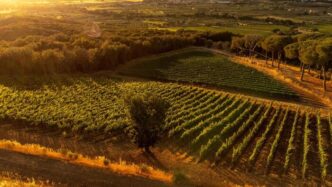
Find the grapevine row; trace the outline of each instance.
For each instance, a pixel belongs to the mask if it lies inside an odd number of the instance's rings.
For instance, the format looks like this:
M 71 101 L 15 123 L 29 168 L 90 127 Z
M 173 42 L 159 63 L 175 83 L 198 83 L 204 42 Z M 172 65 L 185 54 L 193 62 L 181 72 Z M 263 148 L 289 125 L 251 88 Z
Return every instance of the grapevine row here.
M 281 136 L 286 124 L 287 119 L 289 112 L 289 110 L 288 107 L 284 115 L 284 116 L 277 133 L 275 138 L 272 144 L 272 146 L 269 153 L 267 160 L 266 168 L 265 173 L 267 173 L 271 165 L 273 159 L 274 159 L 276 151 L 278 147 L 281 140 Z
M 249 133 L 244 139 L 237 147 L 233 149 L 232 158 L 232 163 L 235 163 L 242 154 L 249 144 L 253 139 L 263 124 L 264 121 L 268 118 L 268 114 L 269 114 L 272 108 L 272 104 L 270 104 L 268 108 L 260 119 L 257 123 L 255 123 L 254 127 L 251 129 L 250 129 Z
M 221 142 L 222 141 L 223 141 L 225 137 L 240 125 L 242 125 L 242 123 L 244 120 L 252 110 L 255 105 L 255 103 L 251 103 L 249 107 L 245 109 L 235 121 L 225 127 L 221 132 L 216 135 L 212 136 L 214 137 L 210 139 L 206 145 L 201 147 L 200 152 L 200 158 L 203 159 L 207 154 L 208 153 L 212 151 L 213 152 Z
M 321 177 L 324 181 L 327 175 L 327 166 L 328 168 L 327 154 L 325 150 L 324 149 L 323 143 L 322 130 L 322 126 L 321 121 L 320 114 L 317 114 L 316 116 L 317 120 L 317 124 L 316 122 L 317 128 L 317 134 L 318 146 L 320 162 L 321 172 Z
M 280 110 L 280 106 L 274 114 L 272 118 L 266 128 L 266 129 L 263 134 L 257 142 L 253 151 L 249 158 L 248 163 L 252 166 L 257 157 L 259 152 L 260 152 L 266 141 L 268 137 L 268 135 L 271 131 L 273 129 L 273 125 L 274 125 L 277 118 L 281 109 Z
M 293 154 L 294 154 L 295 148 L 296 129 L 296 128 L 299 117 L 299 107 L 296 112 L 294 120 L 292 124 L 292 126 L 290 138 L 288 142 L 287 152 L 286 153 L 285 160 L 283 168 L 285 173 L 288 171 L 290 163 L 290 160 Z
M 237 132 L 236 132 L 223 143 L 216 153 L 216 155 L 217 161 L 221 155 L 222 155 L 234 145 L 236 140 L 245 133 L 245 130 L 249 128 L 250 125 L 254 123 L 254 121 L 259 114 L 263 111 L 263 105 L 260 105 L 256 110 L 246 121 L 238 130 Z

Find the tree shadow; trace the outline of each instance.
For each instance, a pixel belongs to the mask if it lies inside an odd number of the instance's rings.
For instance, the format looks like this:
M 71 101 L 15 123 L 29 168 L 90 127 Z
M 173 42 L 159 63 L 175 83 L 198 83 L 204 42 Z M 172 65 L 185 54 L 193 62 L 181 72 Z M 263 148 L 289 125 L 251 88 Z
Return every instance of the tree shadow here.
M 143 154 L 146 159 L 147 157 L 147 159 L 150 163 L 158 168 L 160 168 L 160 169 L 165 171 L 169 171 L 169 168 L 168 168 L 159 161 L 153 152 L 149 151 L 143 151 Z

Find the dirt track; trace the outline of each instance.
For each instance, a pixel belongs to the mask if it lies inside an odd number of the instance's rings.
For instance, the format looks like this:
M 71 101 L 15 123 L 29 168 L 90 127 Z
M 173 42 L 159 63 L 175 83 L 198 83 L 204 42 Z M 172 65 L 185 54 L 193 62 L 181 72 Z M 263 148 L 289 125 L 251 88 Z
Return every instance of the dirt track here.
M 49 180 L 59 185 L 56 186 L 110 186 L 114 187 L 133 186 L 137 187 L 140 186 L 145 186 L 149 187 L 158 186 L 167 186 L 160 182 L 132 176 L 122 176 L 105 170 L 85 167 L 83 166 L 70 164 L 63 161 L 45 158 L 23 154 L 4 150 L 0 150 L 0 172 L 7 172 L 16 173 L 23 177 L 38 179 L 43 180 Z

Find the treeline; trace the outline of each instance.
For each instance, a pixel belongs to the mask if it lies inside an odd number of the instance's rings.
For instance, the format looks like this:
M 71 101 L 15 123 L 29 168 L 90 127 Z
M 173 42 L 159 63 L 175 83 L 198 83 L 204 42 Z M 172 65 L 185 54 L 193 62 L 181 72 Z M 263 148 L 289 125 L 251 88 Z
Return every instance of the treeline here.
M 201 33 L 186 31 L 171 32 L 167 31 L 149 30 L 141 31 L 109 33 L 104 34 L 101 38 L 90 38 L 86 36 L 78 35 L 69 36 L 64 34 L 58 34 L 47 37 L 37 36 L 30 36 L 17 39 L 12 42 L 0 42 L 0 74 L 27 74 L 31 73 L 36 74 L 62 73 L 77 72 L 89 72 L 101 70 L 109 70 L 132 59 L 154 54 L 165 52 L 193 45 L 211 47 L 215 41 L 226 41 L 230 42 L 234 35 L 228 32 L 220 33 Z
M 302 73 L 301 78 L 302 81 L 306 68 L 310 73 L 310 69 L 314 69 L 320 71 L 319 78 L 323 79 L 323 87 L 326 91 L 326 83 L 327 77 L 326 73 L 332 66 L 332 36 L 318 33 L 312 33 L 308 34 L 288 35 L 275 34 L 265 37 L 258 35 L 246 35 L 242 37 L 233 37 L 231 45 L 231 50 L 236 53 L 242 55 L 254 56 L 263 58 L 272 60 L 272 67 L 274 67 L 275 60 L 279 69 L 282 62 L 290 62 L 299 66 Z

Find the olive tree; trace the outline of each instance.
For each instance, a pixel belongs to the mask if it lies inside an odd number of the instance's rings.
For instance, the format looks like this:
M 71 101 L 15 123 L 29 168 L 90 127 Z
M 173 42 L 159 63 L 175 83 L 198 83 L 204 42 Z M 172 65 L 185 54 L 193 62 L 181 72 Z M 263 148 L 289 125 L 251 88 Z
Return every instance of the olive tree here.
M 131 124 L 129 127 L 129 135 L 134 143 L 140 148 L 143 148 L 146 152 L 150 152 L 149 148 L 155 144 L 159 139 L 161 135 L 163 124 L 164 126 L 166 116 L 166 112 L 169 107 L 169 103 L 162 99 L 156 95 L 146 94 L 140 94 L 136 95 L 130 94 L 125 97 L 125 102 L 128 108 L 128 112 L 131 120 Z

